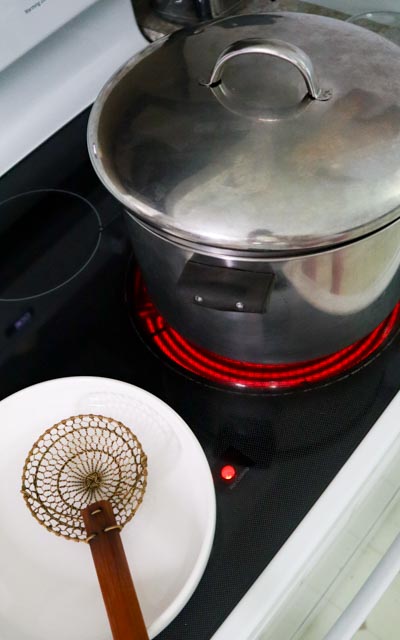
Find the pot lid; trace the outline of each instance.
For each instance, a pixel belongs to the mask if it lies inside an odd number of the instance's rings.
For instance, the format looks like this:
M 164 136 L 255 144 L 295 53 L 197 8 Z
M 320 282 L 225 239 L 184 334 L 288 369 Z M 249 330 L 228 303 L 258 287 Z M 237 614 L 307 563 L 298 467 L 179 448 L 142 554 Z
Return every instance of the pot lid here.
M 338 20 L 306 14 L 274 13 L 225 18 L 199 28 L 185 29 L 155 43 L 131 59 L 106 85 L 94 105 L 90 118 L 88 136 L 91 159 L 106 187 L 142 220 L 162 232 L 187 241 L 236 250 L 299 252 L 343 243 L 370 233 L 396 219 L 400 211 L 400 48 L 371 31 Z

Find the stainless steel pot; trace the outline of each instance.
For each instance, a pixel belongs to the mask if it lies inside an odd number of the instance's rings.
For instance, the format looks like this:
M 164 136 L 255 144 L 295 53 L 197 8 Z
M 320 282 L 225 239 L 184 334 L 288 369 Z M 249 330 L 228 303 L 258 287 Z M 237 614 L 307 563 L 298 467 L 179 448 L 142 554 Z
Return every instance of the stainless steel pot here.
M 125 206 L 135 252 L 153 301 L 171 325 L 196 344 L 233 358 L 257 362 L 288 362 L 306 360 L 335 352 L 367 334 L 388 315 L 400 297 L 400 48 L 371 32 L 336 20 L 306 14 L 276 13 L 222 19 L 198 29 L 183 30 L 152 45 L 130 61 L 110 80 L 96 101 L 89 121 L 88 140 L 92 163 L 105 185 Z

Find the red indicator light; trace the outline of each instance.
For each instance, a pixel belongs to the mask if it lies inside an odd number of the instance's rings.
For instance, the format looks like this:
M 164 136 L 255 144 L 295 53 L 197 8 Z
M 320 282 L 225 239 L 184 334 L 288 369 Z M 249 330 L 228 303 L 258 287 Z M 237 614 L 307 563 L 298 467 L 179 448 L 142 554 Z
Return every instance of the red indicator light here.
M 138 269 L 135 275 L 135 300 L 138 319 L 145 333 L 150 337 L 157 348 L 169 359 L 188 371 L 218 384 L 241 388 L 273 390 L 290 389 L 322 383 L 354 369 L 379 350 L 387 341 L 400 324 L 400 302 L 396 305 L 391 314 L 368 335 L 355 343 L 328 356 L 308 361 L 288 364 L 261 364 L 237 361 L 216 354 L 192 344 L 172 328 L 163 318 L 150 299 Z
M 226 465 L 221 469 L 220 474 L 222 479 L 226 481 L 230 481 L 234 479 L 236 476 L 236 469 L 231 465 Z

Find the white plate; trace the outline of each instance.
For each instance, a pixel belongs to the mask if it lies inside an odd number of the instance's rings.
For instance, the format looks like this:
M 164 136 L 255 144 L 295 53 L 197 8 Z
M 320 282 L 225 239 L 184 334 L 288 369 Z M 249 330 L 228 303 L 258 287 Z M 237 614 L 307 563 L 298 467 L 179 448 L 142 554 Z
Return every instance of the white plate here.
M 98 413 L 124 422 L 139 438 L 148 457 L 148 483 L 143 502 L 133 520 L 123 529 L 122 538 L 150 637 L 154 637 L 168 625 L 184 606 L 194 591 L 205 569 L 213 542 L 216 513 L 214 485 L 206 458 L 198 442 L 184 421 L 169 407 L 154 396 L 132 385 L 109 379 L 89 377 L 76 377 L 49 381 L 22 390 L 0 402 L 1 445 L 0 458 L 0 640 L 109 640 L 110 633 L 89 548 L 84 544 L 57 537 L 38 524 L 27 508 L 20 493 L 23 464 L 31 446 L 44 430 L 60 420 L 79 413 Z

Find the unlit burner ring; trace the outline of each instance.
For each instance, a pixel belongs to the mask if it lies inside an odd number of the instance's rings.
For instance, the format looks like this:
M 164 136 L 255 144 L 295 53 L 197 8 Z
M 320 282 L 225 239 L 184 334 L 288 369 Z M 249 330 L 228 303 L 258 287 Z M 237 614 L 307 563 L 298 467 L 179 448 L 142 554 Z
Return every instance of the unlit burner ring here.
M 167 323 L 155 307 L 148 294 L 139 270 L 135 274 L 134 292 L 137 318 L 142 329 L 156 347 L 169 359 L 187 371 L 216 384 L 240 388 L 273 390 L 290 389 L 324 383 L 336 378 L 358 367 L 382 347 L 398 328 L 400 317 L 400 303 L 397 304 L 389 316 L 364 338 L 331 355 L 299 363 L 281 364 L 271 364 L 243 362 L 227 358 L 197 346 L 185 339 Z

